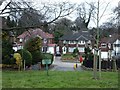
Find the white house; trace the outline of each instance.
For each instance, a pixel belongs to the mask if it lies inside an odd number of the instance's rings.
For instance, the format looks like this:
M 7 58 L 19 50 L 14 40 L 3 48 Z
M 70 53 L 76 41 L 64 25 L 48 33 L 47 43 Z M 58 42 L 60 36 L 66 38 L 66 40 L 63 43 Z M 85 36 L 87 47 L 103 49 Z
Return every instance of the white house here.
M 62 49 L 61 50 L 63 51 L 60 51 L 64 54 L 68 52 L 72 53 L 76 47 L 78 48 L 79 52 L 79 53 L 83 54 L 84 52 L 85 47 L 88 46 L 92 49 L 92 43 L 93 39 L 91 35 L 88 31 L 78 31 L 80 32 L 75 32 L 69 33 L 69 32 L 62 37 L 61 37 L 59 42 L 60 46 Z

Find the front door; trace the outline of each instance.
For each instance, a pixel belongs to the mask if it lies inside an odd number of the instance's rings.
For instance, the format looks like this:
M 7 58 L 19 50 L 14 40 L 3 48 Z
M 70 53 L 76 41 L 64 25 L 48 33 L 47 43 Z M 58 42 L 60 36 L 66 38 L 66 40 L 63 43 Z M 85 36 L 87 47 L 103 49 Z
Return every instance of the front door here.
M 63 54 L 66 54 L 67 50 L 68 49 L 64 46 L 62 49 Z

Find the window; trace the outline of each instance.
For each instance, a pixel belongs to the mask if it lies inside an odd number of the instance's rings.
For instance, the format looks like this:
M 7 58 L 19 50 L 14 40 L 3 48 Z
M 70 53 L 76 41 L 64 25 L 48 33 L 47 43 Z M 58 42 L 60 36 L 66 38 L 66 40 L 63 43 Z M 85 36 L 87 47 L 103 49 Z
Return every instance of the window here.
M 120 47 L 120 44 L 114 44 L 114 47 Z
M 102 43 L 101 46 L 101 48 L 106 48 L 108 46 L 104 43 Z
M 68 50 L 69 52 L 73 52 L 75 48 L 76 47 L 69 47 Z
M 79 52 L 84 52 L 84 47 L 79 47 L 78 50 L 79 48 Z
M 69 44 L 75 44 L 75 41 L 69 41 Z

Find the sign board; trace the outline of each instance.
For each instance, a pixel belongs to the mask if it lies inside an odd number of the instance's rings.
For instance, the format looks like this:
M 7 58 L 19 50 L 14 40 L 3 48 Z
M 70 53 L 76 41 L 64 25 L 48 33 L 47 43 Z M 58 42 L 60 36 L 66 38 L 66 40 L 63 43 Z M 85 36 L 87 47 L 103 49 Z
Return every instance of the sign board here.
M 51 59 L 43 59 L 42 62 L 42 64 L 51 64 Z
M 48 64 L 51 64 L 51 59 L 44 59 L 41 61 L 43 62 L 41 63 L 46 65 L 47 75 L 48 76 L 49 75 L 48 72 Z

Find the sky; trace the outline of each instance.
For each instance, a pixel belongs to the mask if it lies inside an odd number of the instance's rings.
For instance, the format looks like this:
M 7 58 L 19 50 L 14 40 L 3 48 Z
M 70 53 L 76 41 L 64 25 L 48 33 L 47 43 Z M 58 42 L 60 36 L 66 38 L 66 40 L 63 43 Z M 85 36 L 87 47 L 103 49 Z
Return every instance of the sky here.
M 118 6 L 118 3 L 120 0 L 100 0 L 100 5 L 101 3 L 100 8 L 100 15 L 98 16 L 101 16 L 104 11 L 105 8 L 108 3 L 109 3 L 109 4 L 104 14 L 100 20 L 99 24 L 101 25 L 105 22 L 109 21 L 111 18 L 112 17 L 114 17 L 113 10 L 114 8 Z M 87 3 L 92 2 L 96 2 L 99 0 L 45 0 L 40 2 L 51 2 L 51 3 L 56 2 L 68 1 L 74 3 L 79 4 L 85 2 L 89 2 Z M 93 21 L 92 19 L 89 25 L 89 27 L 96 27 L 96 25 Z M 73 13 L 70 18 L 70 19 L 75 20 L 76 16 L 76 13 Z M 38 2 L 39 2 L 41 1 L 39 0 L 35 0 Z M 95 19 L 94 21 L 96 21 Z
M 100 21 L 100 25 L 102 25 L 102 23 L 109 21 L 111 18 L 112 17 L 114 16 L 113 11 L 114 8 L 118 6 L 118 3 L 120 0 L 100 0 L 100 5 L 101 3 L 100 8 L 100 15 L 98 16 L 101 16 L 108 2 L 109 4 L 103 16 Z M 92 2 L 96 2 L 99 0 L 30 0 L 34 2 L 37 7 L 38 7 L 42 4 L 40 3 L 57 3 L 61 2 L 68 1 L 72 3 L 79 4 L 83 2 L 89 2 L 87 3 Z M 75 11 L 74 13 L 70 15 L 71 16 L 67 18 L 71 19 L 73 21 L 74 21 L 77 15 Z M 95 23 L 94 23 L 92 19 L 89 25 L 89 27 L 96 27 Z M 4 7 L 4 5 L 2 5 L 1 4 L 0 9 Z M 9 1 L 11 0 L 7 0 L 5 1 Z M 19 1 L 21 0 L 17 0 Z

